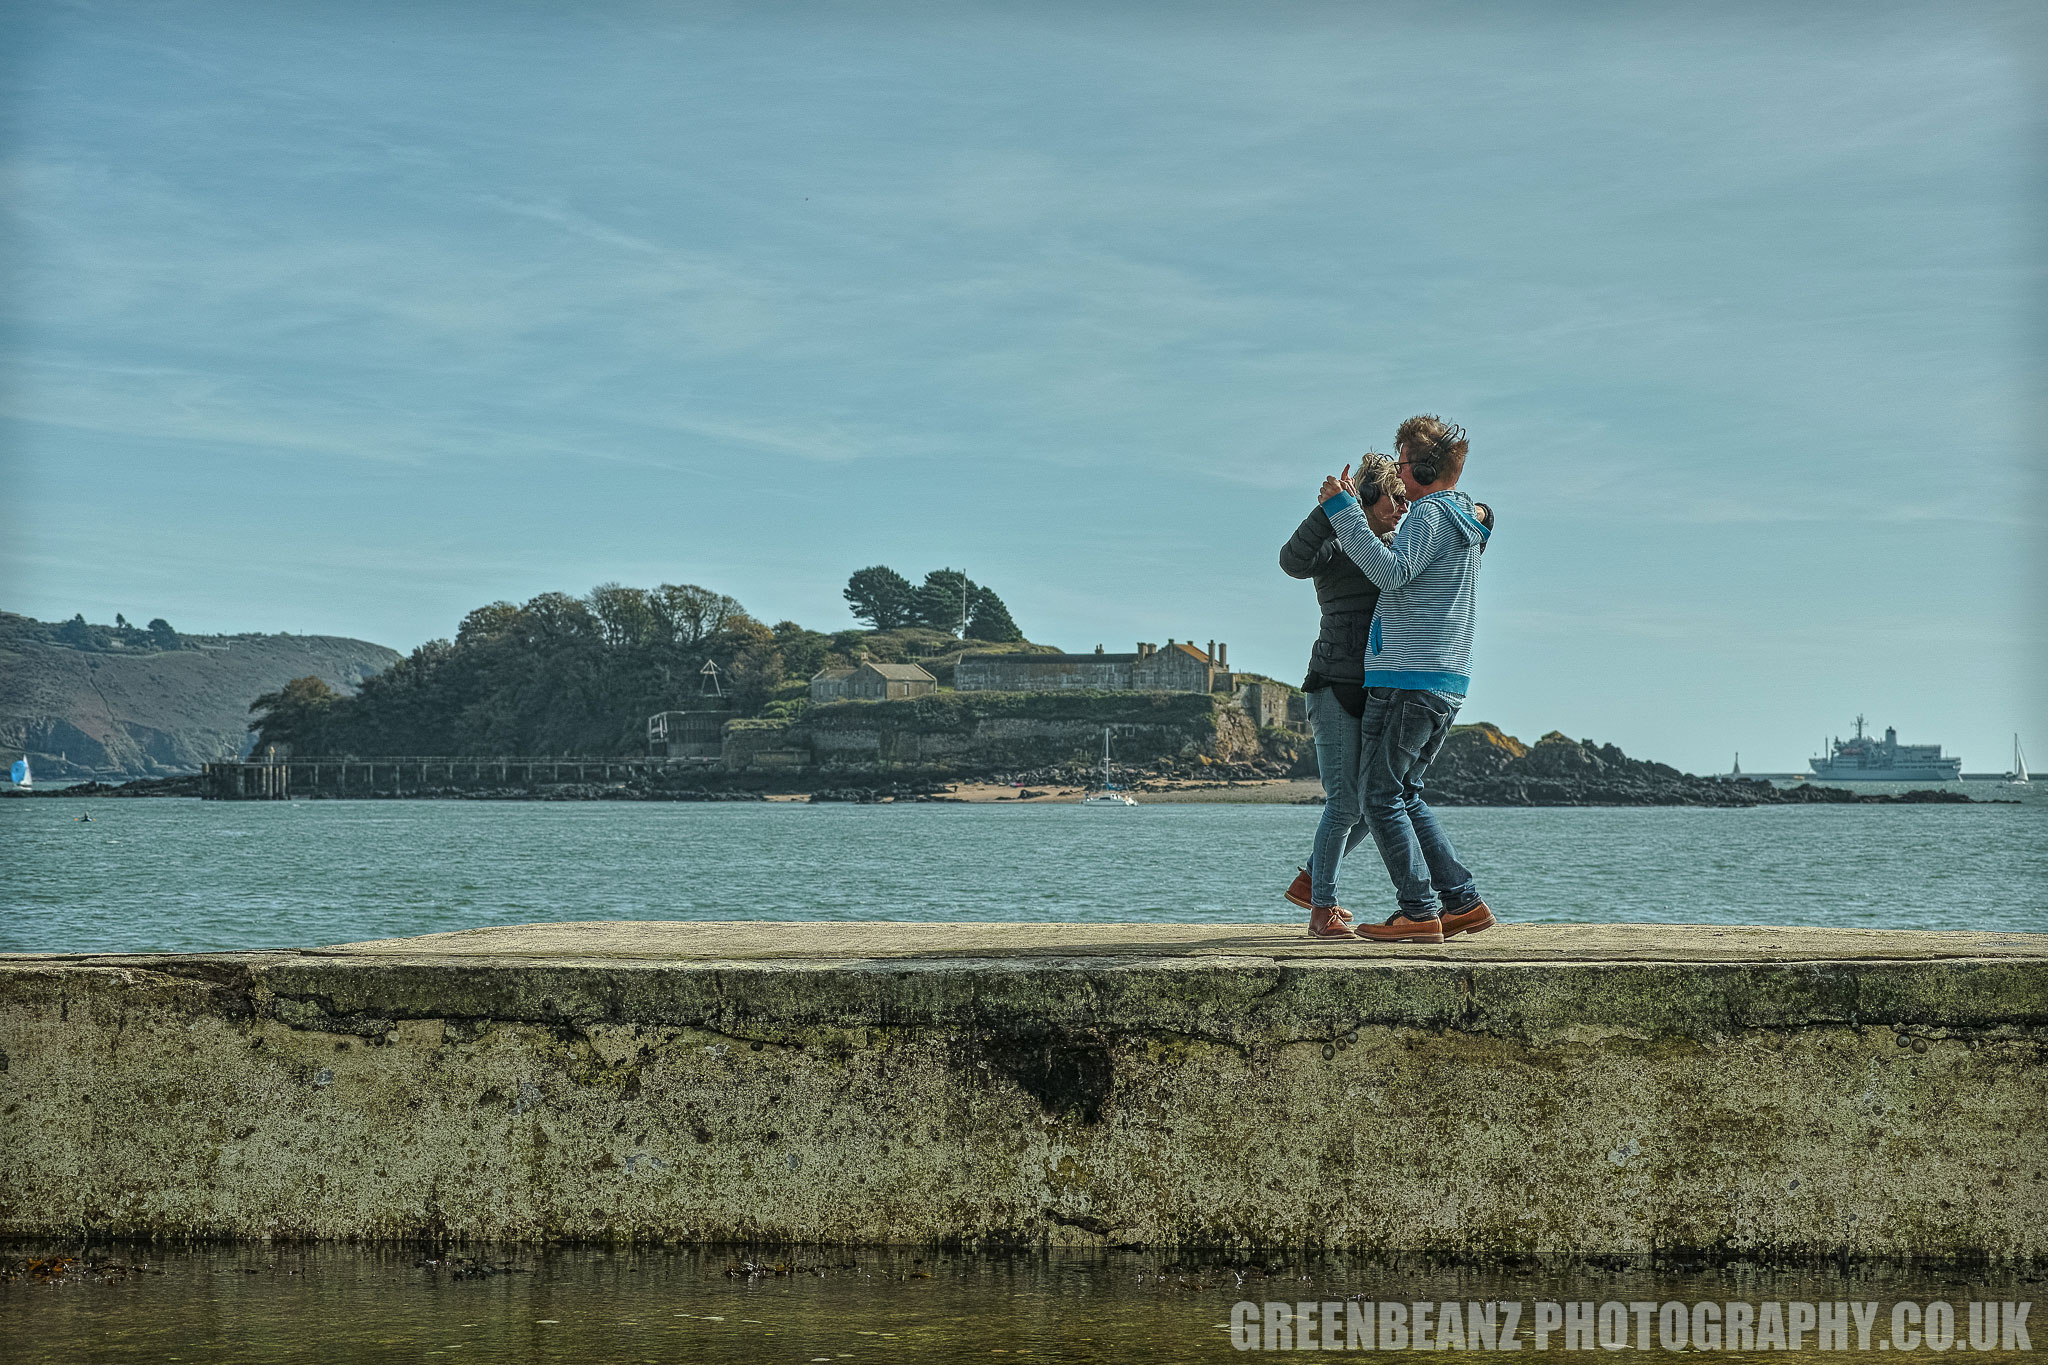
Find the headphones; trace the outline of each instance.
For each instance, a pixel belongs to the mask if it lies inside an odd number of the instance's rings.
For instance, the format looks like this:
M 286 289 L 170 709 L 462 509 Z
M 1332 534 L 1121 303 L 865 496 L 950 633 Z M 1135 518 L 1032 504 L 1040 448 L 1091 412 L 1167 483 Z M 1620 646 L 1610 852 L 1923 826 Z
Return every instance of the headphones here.
M 1463 428 L 1455 424 L 1445 424 L 1442 430 L 1423 451 L 1411 453 L 1407 462 L 1416 483 L 1430 486 L 1437 481 L 1456 446 L 1467 439 Z

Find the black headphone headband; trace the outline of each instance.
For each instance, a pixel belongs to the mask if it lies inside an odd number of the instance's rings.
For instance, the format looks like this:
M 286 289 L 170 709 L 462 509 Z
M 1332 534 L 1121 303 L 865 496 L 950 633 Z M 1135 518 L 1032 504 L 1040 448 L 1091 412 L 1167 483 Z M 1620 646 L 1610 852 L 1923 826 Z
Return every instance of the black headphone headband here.
M 1421 484 L 1434 484 L 1441 475 L 1443 469 L 1458 445 L 1467 439 L 1463 428 L 1455 424 L 1443 424 L 1441 432 L 1430 440 L 1427 450 L 1411 458 L 1410 463 L 1416 481 Z

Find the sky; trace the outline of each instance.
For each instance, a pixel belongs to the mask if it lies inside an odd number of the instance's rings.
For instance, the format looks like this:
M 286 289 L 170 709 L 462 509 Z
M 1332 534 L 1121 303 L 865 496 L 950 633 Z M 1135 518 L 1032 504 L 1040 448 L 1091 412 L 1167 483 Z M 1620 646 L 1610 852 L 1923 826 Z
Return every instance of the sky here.
M 1858 714 L 2002 771 L 2016 730 L 2048 761 L 2048 477 L 2043 474 L 2043 8 L 2028 4 L 816 4 L 0 2 L 0 607 L 48 619 L 164 616 L 182 630 L 347 634 L 403 649 L 450 634 L 472 606 L 609 582 L 693 582 L 732 594 L 762 620 L 851 627 L 839 589 L 857 567 L 960 568 L 1000 593 L 1030 638 L 1080 650 L 1170 639 L 1227 640 L 1233 666 L 1296 680 L 1317 625 L 1313 591 L 1275 566 L 1322 478 L 1425 411 L 1463 423 L 1473 442 L 1464 488 L 1495 507 L 1467 718 L 1532 739 L 1554 728 L 1698 771 L 1794 770 Z

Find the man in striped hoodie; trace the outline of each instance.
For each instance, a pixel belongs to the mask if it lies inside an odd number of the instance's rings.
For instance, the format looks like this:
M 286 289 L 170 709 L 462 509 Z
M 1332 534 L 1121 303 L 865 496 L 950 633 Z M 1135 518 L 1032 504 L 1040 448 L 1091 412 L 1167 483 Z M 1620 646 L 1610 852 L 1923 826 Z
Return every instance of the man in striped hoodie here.
M 1410 501 L 1409 513 L 1388 545 L 1372 533 L 1345 474 L 1325 480 L 1322 505 L 1342 549 L 1380 590 L 1364 658 L 1365 713 L 1362 720 L 1360 784 L 1365 817 L 1396 889 L 1399 910 L 1383 924 L 1362 924 L 1354 932 L 1374 941 L 1441 943 L 1445 938 L 1490 928 L 1495 920 L 1421 795 L 1425 772 L 1441 748 L 1468 689 L 1477 575 L 1488 532 L 1468 495 L 1457 490 L 1469 448 L 1463 429 L 1430 415 L 1404 421 L 1397 434 L 1398 467 Z

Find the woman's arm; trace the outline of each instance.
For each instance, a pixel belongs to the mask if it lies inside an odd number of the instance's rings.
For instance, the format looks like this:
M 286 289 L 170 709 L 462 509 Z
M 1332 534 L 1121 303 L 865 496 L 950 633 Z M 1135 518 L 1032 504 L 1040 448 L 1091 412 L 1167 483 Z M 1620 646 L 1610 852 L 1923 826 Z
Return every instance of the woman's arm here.
M 1330 521 L 1321 508 L 1317 506 L 1302 522 L 1280 549 L 1279 566 L 1288 576 L 1299 579 L 1309 579 L 1328 559 L 1327 548 L 1335 537 Z

